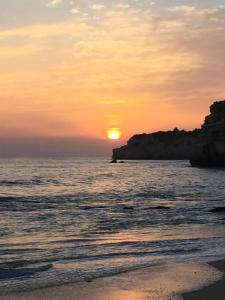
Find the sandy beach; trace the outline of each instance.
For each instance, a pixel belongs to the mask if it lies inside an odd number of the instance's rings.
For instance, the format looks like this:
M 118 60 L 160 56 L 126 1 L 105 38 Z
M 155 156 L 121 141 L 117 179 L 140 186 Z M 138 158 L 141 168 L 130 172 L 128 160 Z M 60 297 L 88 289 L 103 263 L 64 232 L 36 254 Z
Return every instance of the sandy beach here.
M 78 300 L 148 300 L 168 300 L 181 299 L 181 294 L 186 291 L 195 290 L 201 287 L 212 283 L 221 278 L 221 272 L 216 270 L 214 267 L 218 267 L 223 270 L 225 266 L 225 261 L 208 264 L 192 262 L 182 263 L 172 263 L 151 268 L 147 268 L 125 273 L 119 275 L 97 279 L 90 282 L 84 282 L 26 292 L 0 296 L 0 300 L 69 300 L 75 299 Z M 224 280 L 217 283 L 209 288 L 205 288 L 199 292 L 184 295 L 184 300 L 199 299 L 215 299 L 210 297 L 210 295 L 223 295 L 225 288 Z M 202 298 L 197 297 L 200 292 Z M 211 293 L 209 295 L 207 290 L 210 289 Z M 223 299 L 222 296 L 216 299 Z M 205 296 L 205 292 L 209 296 Z
M 186 300 L 214 300 L 212 299 L 220 300 L 224 300 L 225 298 L 225 276 L 223 276 L 220 280 L 212 284 L 197 291 L 183 294 L 183 299 Z M 211 262 L 208 264 L 222 271 L 223 272 L 225 272 L 225 260 L 221 260 L 217 261 Z

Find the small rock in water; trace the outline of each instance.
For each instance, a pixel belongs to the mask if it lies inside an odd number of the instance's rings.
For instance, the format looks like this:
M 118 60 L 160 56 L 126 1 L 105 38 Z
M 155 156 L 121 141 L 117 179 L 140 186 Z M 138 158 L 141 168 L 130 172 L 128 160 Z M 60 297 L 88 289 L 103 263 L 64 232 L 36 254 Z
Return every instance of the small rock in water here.
M 112 159 L 110 163 L 117 163 L 117 159 Z
M 126 206 L 122 208 L 125 210 L 133 210 L 135 208 L 132 206 Z
M 152 209 L 170 209 L 170 207 L 164 206 L 157 206 Z
M 225 207 L 217 207 L 215 208 L 210 210 L 210 212 L 225 212 Z
M 80 207 L 85 210 L 90 210 L 94 208 L 95 207 L 89 206 L 82 206 L 84 207 Z
M 149 210 L 153 209 L 162 210 L 169 210 L 170 208 L 171 207 L 163 206 L 156 206 L 154 207 L 147 207 L 143 209 L 145 210 Z

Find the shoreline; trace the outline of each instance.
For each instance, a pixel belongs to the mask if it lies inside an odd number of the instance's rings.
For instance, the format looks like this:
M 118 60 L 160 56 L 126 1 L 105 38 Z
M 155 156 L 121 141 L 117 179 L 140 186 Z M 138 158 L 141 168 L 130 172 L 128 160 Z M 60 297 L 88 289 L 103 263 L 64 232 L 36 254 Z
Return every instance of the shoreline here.
M 213 298 L 196 298 L 195 294 L 208 288 L 203 286 L 217 286 L 218 282 L 225 282 L 221 276 L 221 270 L 225 271 L 225 259 L 207 263 L 195 261 L 179 262 L 170 262 L 164 265 L 160 265 L 152 267 L 148 267 L 112 276 L 99 278 L 89 282 L 70 283 L 65 285 L 33 290 L 25 292 L 20 292 L 3 295 L 0 295 L 0 300 L 73 300 L 148 300 L 180 300 L 182 295 L 184 295 L 184 300 L 201 299 L 208 300 Z M 197 292 L 185 293 L 183 292 L 197 290 Z M 223 290 L 225 292 L 225 283 Z M 219 300 L 224 298 L 215 298 Z
M 220 300 L 224 300 L 225 298 L 225 259 L 221 260 L 218 260 L 210 262 L 208 262 L 209 265 L 222 272 L 223 272 L 222 278 L 210 285 L 204 287 L 195 291 L 189 292 L 184 293 L 182 294 L 183 300 L 214 300 L 212 299 Z

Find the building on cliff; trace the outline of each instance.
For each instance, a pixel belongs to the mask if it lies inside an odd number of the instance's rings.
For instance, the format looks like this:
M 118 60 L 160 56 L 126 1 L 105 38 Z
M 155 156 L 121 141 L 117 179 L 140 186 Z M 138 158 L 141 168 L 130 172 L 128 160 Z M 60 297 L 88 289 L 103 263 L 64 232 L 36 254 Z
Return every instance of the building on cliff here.
M 172 131 L 162 132 L 158 132 L 147 134 L 134 135 L 127 143 L 128 144 L 117 149 L 113 149 L 113 159 L 127 159 L 160 160 L 183 160 L 190 159 L 191 165 L 196 166 L 208 167 L 215 166 L 225 166 L 225 100 L 223 101 L 215 102 L 210 108 L 210 115 L 206 117 L 201 129 L 196 129 L 192 131 L 188 131 L 175 129 Z

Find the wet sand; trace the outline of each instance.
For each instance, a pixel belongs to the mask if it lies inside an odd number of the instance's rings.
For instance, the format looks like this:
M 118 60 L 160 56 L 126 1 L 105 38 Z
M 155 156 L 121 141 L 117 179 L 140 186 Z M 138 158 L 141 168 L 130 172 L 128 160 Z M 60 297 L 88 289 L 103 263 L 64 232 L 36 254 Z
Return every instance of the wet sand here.
M 212 267 L 204 263 L 186 262 L 188 263 L 172 263 L 155 267 L 147 268 L 125 273 L 119 275 L 97 279 L 91 282 L 84 282 L 49 288 L 36 290 L 28 292 L 18 293 L 0 296 L 0 300 L 84 300 L 168 300 L 181 299 L 181 297 L 176 295 L 182 294 L 184 291 L 197 289 L 202 286 L 212 283 L 219 276 L 221 276 L 220 272 L 216 270 Z M 187 299 L 200 299 L 198 298 L 184 298 Z M 213 298 L 217 300 L 221 298 Z
M 224 300 L 225 298 L 225 275 L 223 275 L 223 276 L 220 280 L 209 286 L 203 288 L 197 291 L 183 294 L 183 299 L 186 300 Z M 221 261 L 210 262 L 209 265 L 213 266 L 221 271 L 225 272 L 225 260 L 219 260 Z

